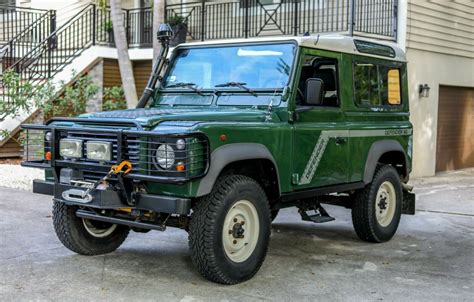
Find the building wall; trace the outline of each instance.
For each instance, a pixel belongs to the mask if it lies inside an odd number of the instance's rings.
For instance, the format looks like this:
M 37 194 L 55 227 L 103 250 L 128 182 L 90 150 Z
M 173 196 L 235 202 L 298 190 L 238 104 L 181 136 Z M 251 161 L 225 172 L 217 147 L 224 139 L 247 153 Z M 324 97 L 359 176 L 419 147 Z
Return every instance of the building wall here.
M 435 174 L 436 160 L 436 146 L 438 119 L 439 85 L 445 85 L 467 87 L 474 87 L 474 21 L 472 17 L 474 13 L 474 2 L 422 1 L 408 1 L 407 16 L 406 49 L 408 62 L 411 118 L 414 128 L 413 172 L 411 176 L 427 176 Z M 430 94 L 428 98 L 420 98 L 418 94 L 418 85 L 427 83 L 430 87 Z
M 57 25 L 58 27 L 71 18 L 76 14 L 85 6 L 91 3 L 93 3 L 96 1 L 86 0 L 17 0 L 17 5 L 24 7 L 42 9 L 52 10 L 56 10 L 57 16 Z M 140 0 L 122 0 L 122 8 L 127 9 L 135 8 L 140 7 Z

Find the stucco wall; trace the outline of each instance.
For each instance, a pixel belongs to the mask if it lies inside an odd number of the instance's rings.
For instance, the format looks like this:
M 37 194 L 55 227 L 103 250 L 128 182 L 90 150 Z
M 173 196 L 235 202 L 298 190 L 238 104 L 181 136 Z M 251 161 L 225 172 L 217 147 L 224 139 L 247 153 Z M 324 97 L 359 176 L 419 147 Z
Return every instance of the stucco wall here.
M 413 163 L 413 169 L 412 176 L 429 176 L 435 174 L 438 109 L 439 91 L 439 85 L 446 85 L 468 87 L 474 87 L 474 59 L 465 57 L 448 55 L 444 54 L 413 49 L 408 46 L 407 50 L 409 86 L 410 92 L 410 102 L 411 118 L 414 128 Z M 418 94 L 418 85 L 427 83 L 431 88 L 428 98 L 420 98 Z

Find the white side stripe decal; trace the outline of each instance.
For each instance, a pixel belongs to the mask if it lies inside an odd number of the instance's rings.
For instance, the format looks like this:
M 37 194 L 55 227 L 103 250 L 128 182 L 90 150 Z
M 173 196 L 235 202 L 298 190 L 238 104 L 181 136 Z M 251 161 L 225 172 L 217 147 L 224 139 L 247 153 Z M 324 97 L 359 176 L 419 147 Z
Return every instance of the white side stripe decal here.
M 412 129 L 382 129 L 380 130 L 336 130 L 322 131 L 307 163 L 305 169 L 299 182 L 299 185 L 303 185 L 311 183 L 312 180 L 330 139 L 334 137 L 365 137 L 388 136 L 412 135 Z

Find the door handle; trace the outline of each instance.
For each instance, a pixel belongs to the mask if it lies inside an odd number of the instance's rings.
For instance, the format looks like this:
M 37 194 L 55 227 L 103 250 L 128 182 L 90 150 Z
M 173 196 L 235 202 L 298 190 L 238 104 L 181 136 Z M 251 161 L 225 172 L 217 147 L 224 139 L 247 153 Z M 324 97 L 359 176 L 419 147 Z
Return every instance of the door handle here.
M 339 145 L 347 143 L 347 138 L 343 137 L 336 137 L 335 140 L 336 145 Z

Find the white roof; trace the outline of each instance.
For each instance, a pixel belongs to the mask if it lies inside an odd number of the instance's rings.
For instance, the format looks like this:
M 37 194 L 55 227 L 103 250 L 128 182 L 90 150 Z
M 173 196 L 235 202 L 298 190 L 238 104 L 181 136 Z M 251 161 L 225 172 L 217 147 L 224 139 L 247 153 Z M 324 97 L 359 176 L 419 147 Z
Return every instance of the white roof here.
M 215 45 L 260 42 L 272 42 L 293 41 L 302 47 L 306 47 L 325 50 L 380 58 L 397 61 L 406 61 L 406 57 L 404 52 L 396 43 L 361 37 L 355 37 L 339 34 L 317 34 L 319 35 L 308 36 L 288 37 L 290 36 L 270 37 L 262 37 L 242 39 L 213 40 L 201 42 L 194 42 L 182 44 L 178 46 L 192 46 Z M 354 40 L 366 41 L 377 44 L 391 47 L 395 52 L 395 57 L 390 57 L 364 53 L 359 52 L 355 47 Z

